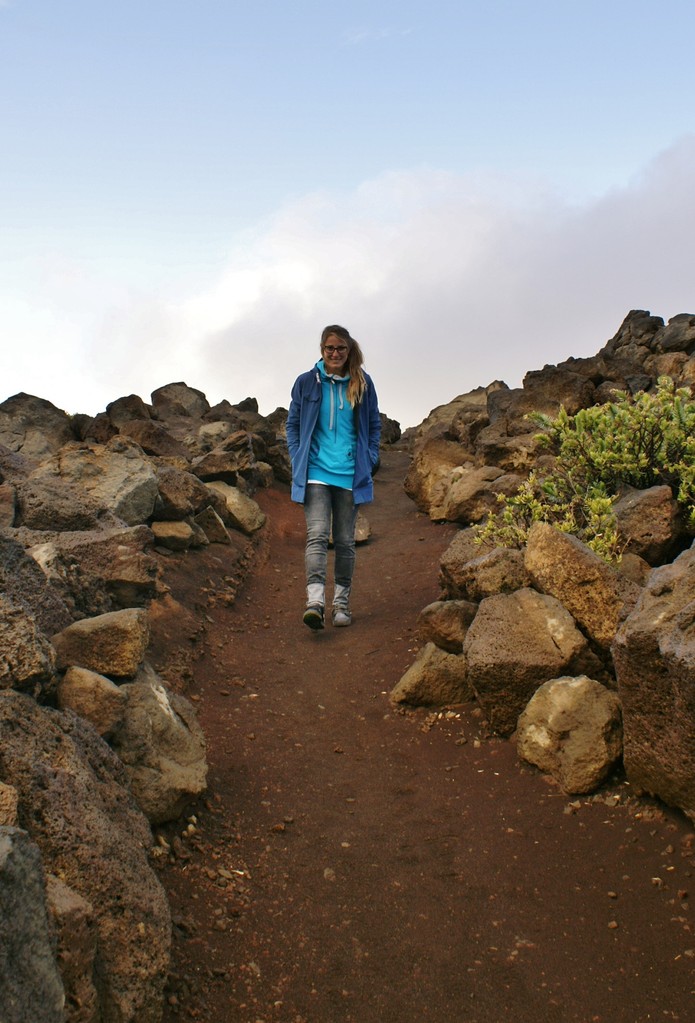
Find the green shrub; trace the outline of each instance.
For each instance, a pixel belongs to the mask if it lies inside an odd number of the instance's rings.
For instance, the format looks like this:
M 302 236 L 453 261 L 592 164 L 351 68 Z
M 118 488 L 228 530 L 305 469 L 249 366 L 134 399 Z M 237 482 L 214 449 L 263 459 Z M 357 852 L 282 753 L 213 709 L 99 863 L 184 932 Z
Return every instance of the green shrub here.
M 555 454 L 555 468 L 542 478 L 535 470 L 512 497 L 500 496 L 501 510 L 478 529 L 478 542 L 497 545 L 522 547 L 532 523 L 543 520 L 577 536 L 606 560 L 620 560 L 620 545 L 612 506 L 624 484 L 643 489 L 659 484 L 669 484 L 679 502 L 687 509 L 690 524 L 695 526 L 695 402 L 689 388 L 677 389 L 669 377 L 661 377 L 654 392 L 618 396 L 614 402 L 583 409 L 572 417 L 562 408 L 556 418 L 534 412 L 529 418 L 542 427 L 541 442 Z

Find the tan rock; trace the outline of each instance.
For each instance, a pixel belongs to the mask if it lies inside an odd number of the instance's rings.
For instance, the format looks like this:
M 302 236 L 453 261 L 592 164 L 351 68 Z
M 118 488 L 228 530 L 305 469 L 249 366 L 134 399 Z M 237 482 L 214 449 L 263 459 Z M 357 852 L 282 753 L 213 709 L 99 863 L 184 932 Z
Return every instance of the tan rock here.
M 122 720 L 127 697 L 123 689 L 104 676 L 88 669 L 74 666 L 68 669 L 58 686 L 57 693 L 58 706 L 62 709 L 70 709 L 90 722 L 103 737 L 111 736 Z
M 519 756 L 554 777 L 566 793 L 584 793 L 594 791 L 606 778 L 622 754 L 622 726 L 620 701 L 617 695 L 596 681 L 583 676 L 573 678 L 564 677 L 548 681 L 538 688 L 519 718 L 517 734 L 517 751 Z
M 258 505 L 253 499 L 242 493 L 239 489 L 221 481 L 211 481 L 205 485 L 212 491 L 224 497 L 227 515 L 232 526 L 250 536 L 264 525 L 266 517 Z
M 182 521 L 165 521 L 161 522 L 152 522 L 150 527 L 154 536 L 157 545 L 173 551 L 184 551 L 190 547 L 194 539 L 194 530 L 188 522 Z
M 60 670 L 75 666 L 91 669 L 95 672 L 116 678 L 133 678 L 144 657 L 149 638 L 149 633 L 147 612 L 142 609 L 123 609 L 76 622 L 52 638 Z
M 530 528 L 525 556 L 525 566 L 534 587 L 560 601 L 586 633 L 602 648 L 608 649 L 622 620 L 634 606 L 640 594 L 640 587 L 600 558 L 577 538 L 545 523 L 537 522 Z

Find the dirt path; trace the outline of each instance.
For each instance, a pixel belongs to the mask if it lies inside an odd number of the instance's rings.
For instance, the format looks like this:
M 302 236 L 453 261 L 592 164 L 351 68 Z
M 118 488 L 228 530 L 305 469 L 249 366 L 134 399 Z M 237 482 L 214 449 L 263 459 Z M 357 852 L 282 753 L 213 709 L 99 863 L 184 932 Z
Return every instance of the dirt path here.
M 633 798 L 619 779 L 594 799 L 570 800 L 540 775 L 517 761 L 513 744 L 484 736 L 472 705 L 441 715 L 395 713 L 387 694 L 412 661 L 417 614 L 438 595 L 436 567 L 453 531 L 420 517 L 401 489 L 408 456 L 396 450 L 385 455 L 374 504 L 368 511 L 374 537 L 358 554 L 352 628 L 313 634 L 302 625 L 304 518 L 282 490 L 258 495 L 269 516 L 265 554 L 231 607 L 209 608 L 204 652 L 188 694 L 196 700 L 209 742 L 210 790 L 185 837 L 166 832 L 176 855 L 163 859 L 161 878 L 170 895 L 175 922 L 174 965 L 165 1020 L 197 1019 L 215 1023 L 500 1023 L 509 1018 L 525 1023 L 634 1023 L 695 1019 L 695 935 L 689 907 L 695 864 L 692 827 L 679 816 Z

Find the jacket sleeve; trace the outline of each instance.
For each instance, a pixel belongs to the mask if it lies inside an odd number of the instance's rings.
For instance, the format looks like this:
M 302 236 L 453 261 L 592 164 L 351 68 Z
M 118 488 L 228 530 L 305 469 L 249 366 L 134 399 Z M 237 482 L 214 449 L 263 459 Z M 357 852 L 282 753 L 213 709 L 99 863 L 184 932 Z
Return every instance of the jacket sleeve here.
M 381 421 L 376 391 L 370 378 L 370 384 L 368 392 L 369 396 L 369 404 L 368 408 L 369 416 L 368 448 L 373 472 L 378 467 L 380 460 L 380 449 Z
M 286 433 L 288 448 L 291 459 L 293 459 L 299 446 L 300 428 L 301 388 L 300 382 L 301 378 L 297 378 L 293 386 L 291 394 L 291 398 L 286 425 Z

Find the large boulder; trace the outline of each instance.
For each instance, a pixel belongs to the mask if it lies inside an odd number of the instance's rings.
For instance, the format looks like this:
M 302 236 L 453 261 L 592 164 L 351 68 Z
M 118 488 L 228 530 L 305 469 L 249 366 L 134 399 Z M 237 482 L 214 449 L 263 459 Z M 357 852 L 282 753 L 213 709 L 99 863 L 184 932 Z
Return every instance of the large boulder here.
M 64 1023 L 65 994 L 53 949 L 46 906 L 45 884 L 40 852 L 27 833 L 16 828 L 0 827 L 0 988 L 1 992 L 0 1017 L 4 1023 Z
M 59 477 L 43 476 L 38 478 L 33 477 L 19 483 L 16 487 L 16 505 L 14 523 L 16 527 L 22 526 L 34 530 L 63 532 L 95 529 L 99 527 L 103 512 L 89 496 L 75 487 L 69 482 Z
M 74 666 L 68 669 L 58 685 L 56 694 L 58 706 L 61 710 L 69 709 L 91 723 L 102 737 L 109 739 L 122 724 L 127 698 L 125 686 L 119 685 L 102 675 L 85 668 Z
M 428 514 L 440 484 L 448 479 L 453 469 L 466 465 L 472 468 L 472 453 L 468 452 L 459 442 L 433 434 L 420 442 L 415 451 L 404 481 L 404 487 L 407 494 L 415 503 L 419 510 Z
M 186 551 L 192 546 L 199 545 L 200 532 L 189 523 L 184 521 L 157 521 L 150 524 L 157 548 L 162 548 L 176 552 Z
M 133 394 L 121 397 L 106 405 L 106 415 L 114 426 L 118 429 L 130 422 L 141 420 L 149 420 L 151 416 L 150 408 L 138 395 Z
M 130 420 L 122 424 L 119 429 L 120 437 L 126 437 L 135 442 L 146 454 L 154 456 L 163 456 L 187 459 L 189 454 L 185 445 L 170 434 L 164 426 L 151 420 Z
M 430 518 L 436 521 L 443 520 L 459 522 L 466 525 L 480 521 L 499 508 L 498 494 L 509 496 L 516 492 L 521 482 L 521 478 L 515 475 L 505 474 L 503 470 L 494 466 L 485 465 L 476 468 L 456 467 L 432 489 L 429 512 Z
M 201 481 L 221 480 L 231 485 L 236 484 L 240 477 L 253 481 L 257 457 L 252 444 L 252 435 L 245 431 L 236 431 L 224 439 L 219 446 L 199 457 L 193 459 L 192 470 Z
M 608 650 L 619 624 L 636 602 L 641 591 L 640 587 L 610 566 L 577 538 L 545 523 L 537 522 L 530 528 L 525 555 L 525 566 L 533 586 L 541 592 L 557 598 L 591 639 L 601 648 Z
M 59 477 L 89 497 L 91 504 L 104 512 L 110 512 L 129 526 L 146 522 L 152 515 L 158 493 L 157 479 L 151 463 L 137 444 L 118 435 L 105 444 L 68 444 L 50 458 L 44 460 L 33 472 L 32 479 Z
M 28 549 L 32 559 L 43 571 L 44 577 L 50 581 L 52 591 L 61 598 L 73 617 L 92 616 L 123 608 L 144 606 L 158 594 L 158 564 L 152 553 L 154 538 L 151 531 L 146 525 L 127 528 L 122 526 L 114 529 L 57 535 L 44 542 L 35 544 Z
M 467 660 L 468 678 L 491 728 L 500 735 L 509 735 L 515 730 L 519 716 L 536 690 L 546 681 L 564 675 L 581 675 L 586 664 L 587 641 L 577 628 L 570 614 L 555 598 L 524 588 L 512 594 L 491 596 L 482 601 L 477 614 L 470 626 L 463 644 L 463 655 Z
M 183 697 L 168 690 L 150 666 L 144 664 L 135 681 L 120 687 L 127 697 L 122 722 L 113 739 L 113 746 L 125 765 L 134 797 L 153 825 L 177 819 L 190 801 L 205 791 L 207 774 L 206 747 L 205 739 L 192 705 Z
M 40 850 L 46 872 L 56 875 L 91 905 L 96 922 L 97 942 L 95 985 L 99 993 L 101 1019 L 123 1023 L 160 1023 L 163 993 L 169 965 L 171 924 L 166 897 L 147 859 L 153 841 L 148 824 L 129 792 L 126 771 L 115 753 L 100 739 L 92 727 L 73 714 L 39 707 L 31 698 L 10 691 L 0 692 L 0 775 L 19 793 L 19 820 Z M 21 1022 L 42 1018 L 28 1015 Z
M 156 520 L 181 520 L 197 514 L 209 505 L 211 501 L 210 492 L 203 482 L 194 474 L 168 465 L 155 465 L 159 493 L 154 512 Z
M 554 777 L 568 794 L 592 792 L 605 780 L 619 759 L 622 751 L 622 730 L 620 701 L 616 694 L 594 680 L 582 676 L 575 678 L 564 677 L 545 682 L 534 694 L 519 718 L 516 740 L 518 756 Z
M 204 393 L 197 389 L 190 387 L 184 382 L 166 384 L 151 393 L 151 402 L 157 418 L 166 419 L 172 416 L 181 416 L 197 418 L 201 418 L 210 410 L 210 406 Z
M 695 547 L 691 547 L 672 563 L 652 570 L 638 605 L 618 630 L 612 649 L 624 719 L 624 760 L 627 777 L 635 787 L 658 797 L 668 804 L 678 807 L 695 821 Z
M 0 443 L 13 452 L 19 453 L 26 459 L 32 462 L 37 461 L 54 452 L 74 439 L 70 417 L 47 400 L 23 393 L 19 393 L 0 403 Z

